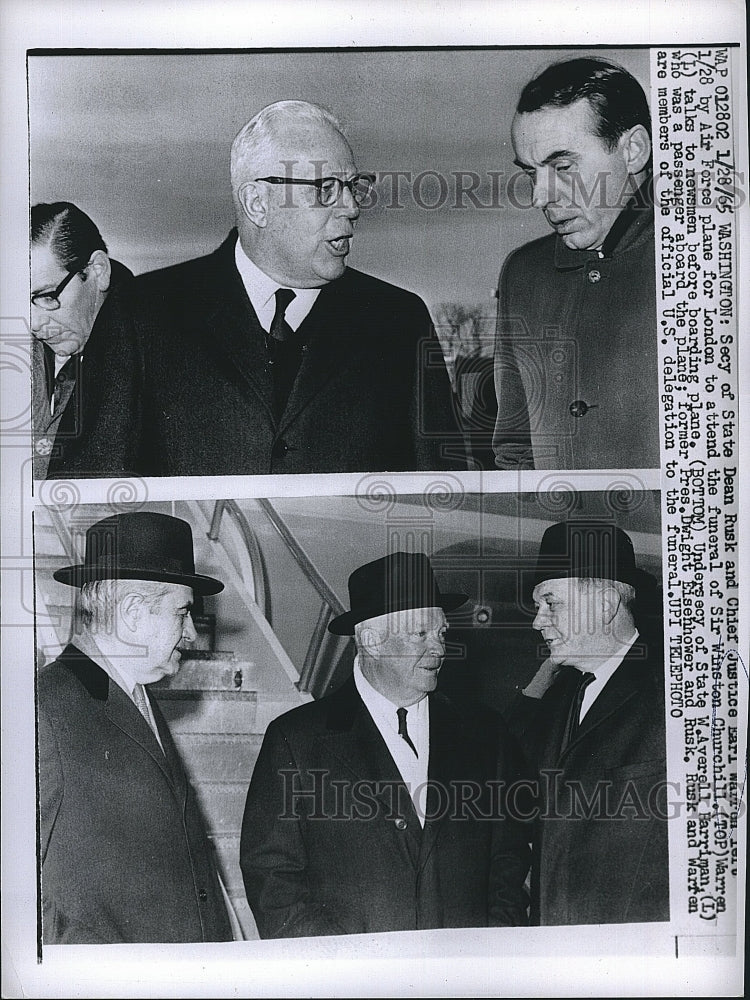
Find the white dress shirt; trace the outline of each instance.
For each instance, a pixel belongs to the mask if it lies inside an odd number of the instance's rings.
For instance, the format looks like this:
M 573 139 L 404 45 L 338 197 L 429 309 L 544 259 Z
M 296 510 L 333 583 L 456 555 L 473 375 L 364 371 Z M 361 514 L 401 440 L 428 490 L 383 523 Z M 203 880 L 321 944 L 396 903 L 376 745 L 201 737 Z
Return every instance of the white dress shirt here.
M 579 721 L 582 720 L 637 639 L 639 634 L 636 630 L 630 639 L 611 657 L 604 662 L 594 673 L 594 678 L 584 690 Z
M 276 308 L 275 292 L 282 287 L 291 287 L 280 284 L 260 270 L 255 263 L 247 257 L 238 238 L 235 248 L 235 262 L 244 286 L 256 314 L 262 327 L 269 333 Z M 293 288 L 295 296 L 286 309 L 284 316 L 288 325 L 296 331 L 311 310 L 320 292 L 320 288 Z
M 375 690 L 363 674 L 357 656 L 354 663 L 353 675 L 357 690 L 380 733 L 408 790 L 421 825 L 424 827 L 429 757 L 429 702 L 426 695 L 418 702 L 407 707 L 407 729 L 409 736 L 417 750 L 417 756 L 398 731 L 397 705 Z

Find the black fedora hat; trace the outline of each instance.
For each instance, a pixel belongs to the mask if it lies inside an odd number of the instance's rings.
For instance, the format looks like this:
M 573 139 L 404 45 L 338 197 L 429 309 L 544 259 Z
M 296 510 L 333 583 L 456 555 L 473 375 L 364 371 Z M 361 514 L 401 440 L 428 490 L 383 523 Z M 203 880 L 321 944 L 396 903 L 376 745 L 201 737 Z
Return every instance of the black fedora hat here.
M 356 623 L 393 612 L 428 607 L 437 607 L 450 611 L 462 605 L 468 599 L 466 594 L 441 592 L 436 580 L 428 557 L 422 553 L 397 552 L 361 566 L 350 575 L 348 585 L 351 610 L 340 615 L 331 621 L 328 628 L 331 633 L 339 635 L 353 635 Z
M 561 522 L 551 526 L 543 533 L 531 590 L 546 580 L 564 578 L 590 578 L 614 580 L 629 584 L 637 589 L 652 579 L 650 575 L 637 567 L 632 541 L 625 531 L 610 522 L 580 519 Z
M 214 578 L 195 573 L 192 532 L 190 525 L 184 520 L 165 514 L 138 511 L 113 515 L 87 528 L 84 560 L 82 564 L 61 568 L 53 574 L 56 581 L 79 588 L 86 583 L 107 579 L 132 579 L 181 584 L 192 588 L 195 594 L 205 596 L 219 593 L 225 586 Z

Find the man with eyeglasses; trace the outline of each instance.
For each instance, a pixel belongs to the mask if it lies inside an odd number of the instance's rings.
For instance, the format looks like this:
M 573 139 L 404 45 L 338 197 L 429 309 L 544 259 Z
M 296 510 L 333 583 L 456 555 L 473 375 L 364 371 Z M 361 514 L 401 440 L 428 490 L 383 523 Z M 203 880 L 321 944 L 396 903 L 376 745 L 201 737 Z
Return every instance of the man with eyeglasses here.
M 351 149 L 336 120 L 325 110 L 302 101 L 284 101 L 266 107 L 240 130 L 231 149 L 231 180 L 236 226 L 219 249 L 209 256 L 139 277 L 124 295 L 113 298 L 100 318 L 118 345 L 119 361 L 87 366 L 84 429 L 72 472 L 78 476 L 328 473 L 466 468 L 446 366 L 425 305 L 416 295 L 346 266 L 356 223 L 370 195 L 374 175 L 358 172 Z
M 31 328 L 34 339 L 32 343 L 32 410 L 34 439 L 33 474 L 36 479 L 44 479 L 52 453 L 59 469 L 64 469 L 66 444 L 75 438 L 80 399 L 78 394 L 83 351 L 88 341 L 97 315 L 109 291 L 132 276 L 128 269 L 108 256 L 106 245 L 93 221 L 73 203 L 35 204 L 31 210 Z

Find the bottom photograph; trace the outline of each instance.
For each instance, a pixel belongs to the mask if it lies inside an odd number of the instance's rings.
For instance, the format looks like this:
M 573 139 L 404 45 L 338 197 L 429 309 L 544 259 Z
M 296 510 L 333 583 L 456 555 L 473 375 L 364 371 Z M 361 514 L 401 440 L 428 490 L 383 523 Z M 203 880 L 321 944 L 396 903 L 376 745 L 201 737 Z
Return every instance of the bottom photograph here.
M 361 496 L 201 500 L 36 507 L 34 514 L 36 617 L 40 944 L 234 941 L 466 927 L 644 923 L 669 920 L 660 493 L 633 488 L 620 477 L 610 490 L 491 493 L 369 491 Z

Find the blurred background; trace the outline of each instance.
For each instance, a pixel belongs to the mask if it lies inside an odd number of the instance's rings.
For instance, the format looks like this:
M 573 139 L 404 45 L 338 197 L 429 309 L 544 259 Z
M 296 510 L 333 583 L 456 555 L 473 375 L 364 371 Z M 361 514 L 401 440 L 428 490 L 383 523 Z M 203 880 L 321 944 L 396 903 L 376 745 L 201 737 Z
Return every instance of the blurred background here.
M 511 249 L 550 230 L 538 210 L 508 205 L 507 179 L 515 174 L 509 127 L 522 86 L 548 63 L 573 55 L 596 54 L 620 63 L 636 76 L 649 94 L 648 49 L 598 49 L 358 50 L 198 54 L 30 55 L 28 60 L 31 184 L 31 202 L 72 200 L 95 220 L 113 255 L 138 273 L 208 253 L 219 245 L 233 223 L 229 183 L 229 149 L 236 132 L 261 108 L 280 99 L 304 99 L 324 106 L 342 121 L 360 169 L 378 173 L 377 203 L 362 212 L 349 264 L 421 294 L 436 318 L 443 306 L 455 304 L 489 315 L 494 332 L 494 292 L 502 262 Z M 511 189 L 516 204 L 529 204 L 525 178 L 516 176 Z M 395 170 L 410 173 L 411 181 L 393 176 Z

